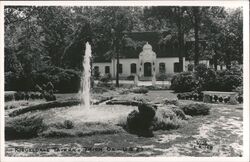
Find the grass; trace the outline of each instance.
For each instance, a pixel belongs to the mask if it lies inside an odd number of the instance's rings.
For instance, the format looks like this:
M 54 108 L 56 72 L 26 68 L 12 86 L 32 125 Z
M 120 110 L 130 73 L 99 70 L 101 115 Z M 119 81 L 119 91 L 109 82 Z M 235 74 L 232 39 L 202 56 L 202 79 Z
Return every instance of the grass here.
M 57 123 L 58 124 L 53 124 L 45 131 L 40 134 L 40 136 L 47 138 L 54 138 L 73 137 L 82 137 L 95 135 L 100 134 L 115 134 L 121 132 L 122 130 L 121 128 L 115 125 L 105 123 L 95 122 L 87 122 L 85 123 L 79 124 L 74 127 L 69 128 L 64 125 L 66 124 L 63 124 L 63 126 Z

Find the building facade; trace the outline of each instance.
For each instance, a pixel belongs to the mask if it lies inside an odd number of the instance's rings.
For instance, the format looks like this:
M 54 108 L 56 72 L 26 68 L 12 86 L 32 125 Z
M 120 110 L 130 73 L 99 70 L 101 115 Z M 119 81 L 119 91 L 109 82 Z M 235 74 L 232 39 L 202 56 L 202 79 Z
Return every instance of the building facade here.
M 119 61 L 119 68 L 117 69 L 116 67 L 117 59 L 113 58 L 110 62 L 94 62 L 92 68 L 93 66 L 93 72 L 95 73 L 99 73 L 100 75 L 111 74 L 112 77 L 115 78 L 117 70 L 118 70 L 120 78 L 124 78 L 125 79 L 130 76 L 132 75 L 136 75 L 141 80 L 150 80 L 162 74 L 170 74 L 178 72 L 179 61 L 179 57 L 157 57 L 157 53 L 155 53 L 152 47 L 149 43 L 146 43 L 143 47 L 142 51 L 140 53 L 138 58 L 120 58 Z M 185 56 L 183 59 L 183 67 L 182 71 L 185 71 Z

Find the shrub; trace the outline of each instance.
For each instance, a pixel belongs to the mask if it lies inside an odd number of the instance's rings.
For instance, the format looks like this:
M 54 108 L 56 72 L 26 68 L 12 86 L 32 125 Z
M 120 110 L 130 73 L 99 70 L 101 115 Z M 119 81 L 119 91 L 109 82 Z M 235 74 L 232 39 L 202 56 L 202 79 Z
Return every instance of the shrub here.
M 236 87 L 233 91 L 238 93 L 239 95 L 243 95 L 243 85 L 239 85 L 241 86 Z
M 229 99 L 228 104 L 234 105 L 238 104 L 237 97 L 238 96 L 231 96 Z
M 72 137 L 76 136 L 73 134 L 75 133 L 70 130 L 64 129 L 60 129 L 52 127 L 50 127 L 50 128 L 43 132 L 39 134 L 41 136 L 46 138 L 51 137 L 49 138 L 58 137 Z
M 183 110 L 178 107 L 171 107 L 171 109 L 176 115 L 178 117 L 183 120 L 186 120 L 187 119 L 186 115 Z
M 135 76 L 133 75 L 131 75 L 127 77 L 127 80 L 134 80 Z
M 30 138 L 37 137 L 39 133 L 43 131 L 46 127 L 46 126 L 43 122 L 43 118 L 38 116 L 33 116 L 29 117 L 28 116 L 24 117 L 17 117 L 10 120 L 6 122 L 5 129 L 5 138 L 6 140 L 21 139 L 26 139 Z
M 223 97 L 220 97 L 218 98 L 219 102 L 223 102 Z
M 78 92 L 81 79 L 81 73 L 72 69 L 64 69 L 56 67 L 47 67 L 47 68 L 37 71 L 33 74 L 34 81 L 37 85 L 41 85 L 46 84 L 49 82 L 51 82 L 54 86 L 55 90 L 62 93 L 67 93 Z
M 206 73 L 208 69 L 206 65 L 204 64 L 197 64 L 199 65 L 195 66 L 195 74 L 197 77 L 204 78 L 206 77 Z
M 102 76 L 101 75 L 100 80 L 101 82 L 106 83 L 111 82 L 111 78 L 112 80 L 111 74 L 106 74 Z
M 142 94 L 148 93 L 148 89 L 145 87 L 135 87 L 137 88 L 133 88 L 131 91 L 131 92 L 136 93 L 144 93 Z
M 15 98 L 14 94 L 16 93 L 5 93 L 5 102 L 14 100 Z
M 171 89 L 172 89 L 176 92 L 189 92 L 195 90 L 198 86 L 198 82 L 196 80 L 195 75 L 194 77 L 193 73 L 189 72 L 183 72 L 181 73 L 180 73 L 174 76 L 172 80 L 171 81 Z
M 156 114 L 152 123 L 153 130 L 166 130 L 177 129 L 183 125 L 186 124 L 186 121 L 185 121 L 180 118 L 170 109 L 162 108 L 158 108 L 156 112 Z
M 237 99 L 239 103 L 243 103 L 243 97 L 241 96 L 240 95 Z
M 178 100 L 174 99 L 165 99 L 164 102 L 165 105 L 174 105 L 178 106 L 179 104 Z
M 188 71 L 193 71 L 194 69 L 194 65 L 192 64 L 188 64 Z
M 186 115 L 196 116 L 197 115 L 208 115 L 210 111 L 210 107 L 208 105 L 204 104 L 194 103 L 196 104 L 192 104 L 184 105 L 180 107 Z
M 235 73 L 228 70 L 226 70 L 218 72 L 218 79 L 217 79 L 219 83 L 217 84 L 219 84 L 219 88 L 217 88 L 221 91 L 232 91 L 237 87 L 241 85 L 242 85 L 242 79 L 243 81 L 242 75 L 243 74 L 239 75 L 236 73 L 237 74 L 233 74 Z
M 73 122 L 69 120 L 65 120 L 63 123 L 64 127 L 67 129 L 72 129 L 74 127 L 74 123 Z
M 164 81 L 167 80 L 167 75 L 165 73 L 161 73 L 155 78 L 160 81 Z

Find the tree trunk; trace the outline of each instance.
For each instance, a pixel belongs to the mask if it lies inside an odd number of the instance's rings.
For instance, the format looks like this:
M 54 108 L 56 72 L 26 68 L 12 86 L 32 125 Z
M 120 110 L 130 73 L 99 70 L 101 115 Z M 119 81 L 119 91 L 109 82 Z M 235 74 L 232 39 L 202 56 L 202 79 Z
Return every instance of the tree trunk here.
M 178 34 L 179 50 L 179 64 L 178 71 L 181 72 L 183 71 L 183 63 L 184 47 L 184 33 L 182 29 L 182 12 L 180 7 L 176 8 L 178 9 L 177 12 L 178 12 L 177 15 L 178 13 L 177 24 L 176 22 L 178 30 Z
M 179 64 L 178 71 L 181 72 L 183 71 L 183 62 L 184 48 L 184 33 L 180 30 L 178 30 L 178 34 L 179 48 Z
M 195 41 L 195 51 L 194 62 L 195 66 L 199 64 L 199 22 L 200 24 L 199 15 L 199 8 L 197 7 L 193 7 L 194 21 L 194 25 Z
M 214 67 L 215 71 L 217 71 L 218 61 L 218 55 L 216 50 L 214 50 L 215 54 L 213 60 L 214 58 Z
M 119 87 L 119 53 L 117 50 L 117 56 L 116 54 L 117 58 L 115 59 L 117 59 L 116 70 L 117 68 L 116 73 L 116 87 Z

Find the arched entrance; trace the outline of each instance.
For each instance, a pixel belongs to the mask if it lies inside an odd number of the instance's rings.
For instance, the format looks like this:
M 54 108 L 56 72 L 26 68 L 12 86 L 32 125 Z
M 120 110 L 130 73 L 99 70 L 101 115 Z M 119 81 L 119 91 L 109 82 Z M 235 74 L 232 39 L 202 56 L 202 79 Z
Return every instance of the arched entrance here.
M 146 62 L 145 64 L 144 62 L 144 75 L 145 77 L 152 76 L 152 66 L 150 62 Z

